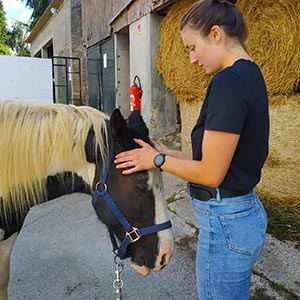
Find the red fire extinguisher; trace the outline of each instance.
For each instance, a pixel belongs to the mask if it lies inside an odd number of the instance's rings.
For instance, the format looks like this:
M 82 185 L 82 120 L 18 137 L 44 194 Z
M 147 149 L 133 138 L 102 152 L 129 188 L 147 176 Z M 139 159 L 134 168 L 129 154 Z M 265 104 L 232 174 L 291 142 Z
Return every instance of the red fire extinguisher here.
M 133 84 L 130 88 L 130 111 L 139 110 L 141 109 L 141 104 L 140 104 L 142 96 L 143 91 L 142 89 L 140 80 L 138 76 L 136 75 L 134 78 Z M 138 80 L 138 85 L 137 83 Z

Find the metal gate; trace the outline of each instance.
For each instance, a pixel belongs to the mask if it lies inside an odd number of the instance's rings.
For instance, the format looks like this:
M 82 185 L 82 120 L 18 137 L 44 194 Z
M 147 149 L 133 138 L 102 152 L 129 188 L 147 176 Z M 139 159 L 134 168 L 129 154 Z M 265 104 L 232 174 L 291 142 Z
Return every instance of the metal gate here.
M 81 75 L 81 67 L 79 58 L 58 56 L 52 56 L 52 66 L 53 88 L 53 93 L 54 103 L 62 103 L 67 104 L 82 105 Z
M 114 46 L 113 39 L 112 37 L 104 42 L 96 46 L 92 47 L 87 50 L 87 59 L 88 81 L 89 101 L 89 105 L 99 109 L 105 113 L 110 114 L 116 106 L 115 74 Z

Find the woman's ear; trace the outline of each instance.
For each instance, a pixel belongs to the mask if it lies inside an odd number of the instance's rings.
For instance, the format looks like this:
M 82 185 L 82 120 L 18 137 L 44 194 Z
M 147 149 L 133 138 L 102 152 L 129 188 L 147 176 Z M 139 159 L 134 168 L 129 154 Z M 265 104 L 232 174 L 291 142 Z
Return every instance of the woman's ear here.
M 213 26 L 212 26 L 210 34 L 212 38 L 215 42 L 217 45 L 221 40 L 223 31 L 221 30 L 220 26 L 216 25 L 215 25 Z

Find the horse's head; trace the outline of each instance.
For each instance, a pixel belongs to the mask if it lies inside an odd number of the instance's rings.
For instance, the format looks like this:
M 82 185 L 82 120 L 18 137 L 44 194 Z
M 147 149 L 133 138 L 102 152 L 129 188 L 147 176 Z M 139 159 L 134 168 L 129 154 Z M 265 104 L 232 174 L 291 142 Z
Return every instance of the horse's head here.
M 123 175 L 113 162 L 115 154 L 138 147 L 132 138 L 136 137 L 140 138 L 149 143 L 148 130 L 139 113 L 134 111 L 126 122 L 119 110 L 115 110 L 112 114 L 110 120 L 110 133 L 113 140 L 113 144 L 112 156 L 106 182 L 108 192 L 111 197 L 127 220 L 129 224 L 141 231 L 145 228 L 166 222 L 168 219 L 165 204 L 165 200 L 163 192 L 162 179 L 160 172 L 156 170 L 138 172 L 131 175 Z M 173 253 L 174 245 L 172 232 L 170 228 L 149 234 L 143 236 L 136 241 L 129 244 L 123 257 L 131 257 L 131 261 L 134 268 L 143 275 L 148 275 L 151 270 L 158 271 L 162 269 L 169 261 Z M 123 227 L 103 198 L 99 197 L 96 207 L 96 211 L 99 217 L 112 233 L 121 241 L 123 241 L 126 233 Z M 99 179 L 101 164 L 96 169 L 96 175 Z M 134 240 L 137 234 L 134 232 L 132 236 Z

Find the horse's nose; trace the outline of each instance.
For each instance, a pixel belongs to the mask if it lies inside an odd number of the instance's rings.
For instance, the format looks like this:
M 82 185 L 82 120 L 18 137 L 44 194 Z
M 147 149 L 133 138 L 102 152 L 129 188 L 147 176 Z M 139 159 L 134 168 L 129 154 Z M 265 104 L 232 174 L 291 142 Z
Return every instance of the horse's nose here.
M 143 266 L 139 266 L 132 262 L 131 263 L 131 264 L 133 268 L 134 269 L 139 273 L 144 276 L 145 276 L 149 275 L 150 271 L 147 267 Z
M 153 269 L 153 271 L 159 271 L 165 267 L 169 262 L 171 258 L 173 255 L 174 249 L 174 245 L 173 241 L 167 242 L 165 242 L 161 241 L 159 251 L 155 265 L 155 266 Z
M 167 261 L 167 254 L 164 254 L 161 259 L 160 264 L 162 267 L 162 269 L 165 265 L 166 267 Z
M 151 254 L 151 252 L 145 250 L 142 250 L 138 253 L 140 254 L 136 256 L 134 260 L 135 264 L 136 264 L 139 266 L 143 266 L 147 268 L 149 270 L 154 269 L 156 264 L 156 255 Z
M 137 258 L 135 262 L 136 262 L 137 265 L 142 266 L 147 266 L 145 257 L 143 256 L 141 256 Z

